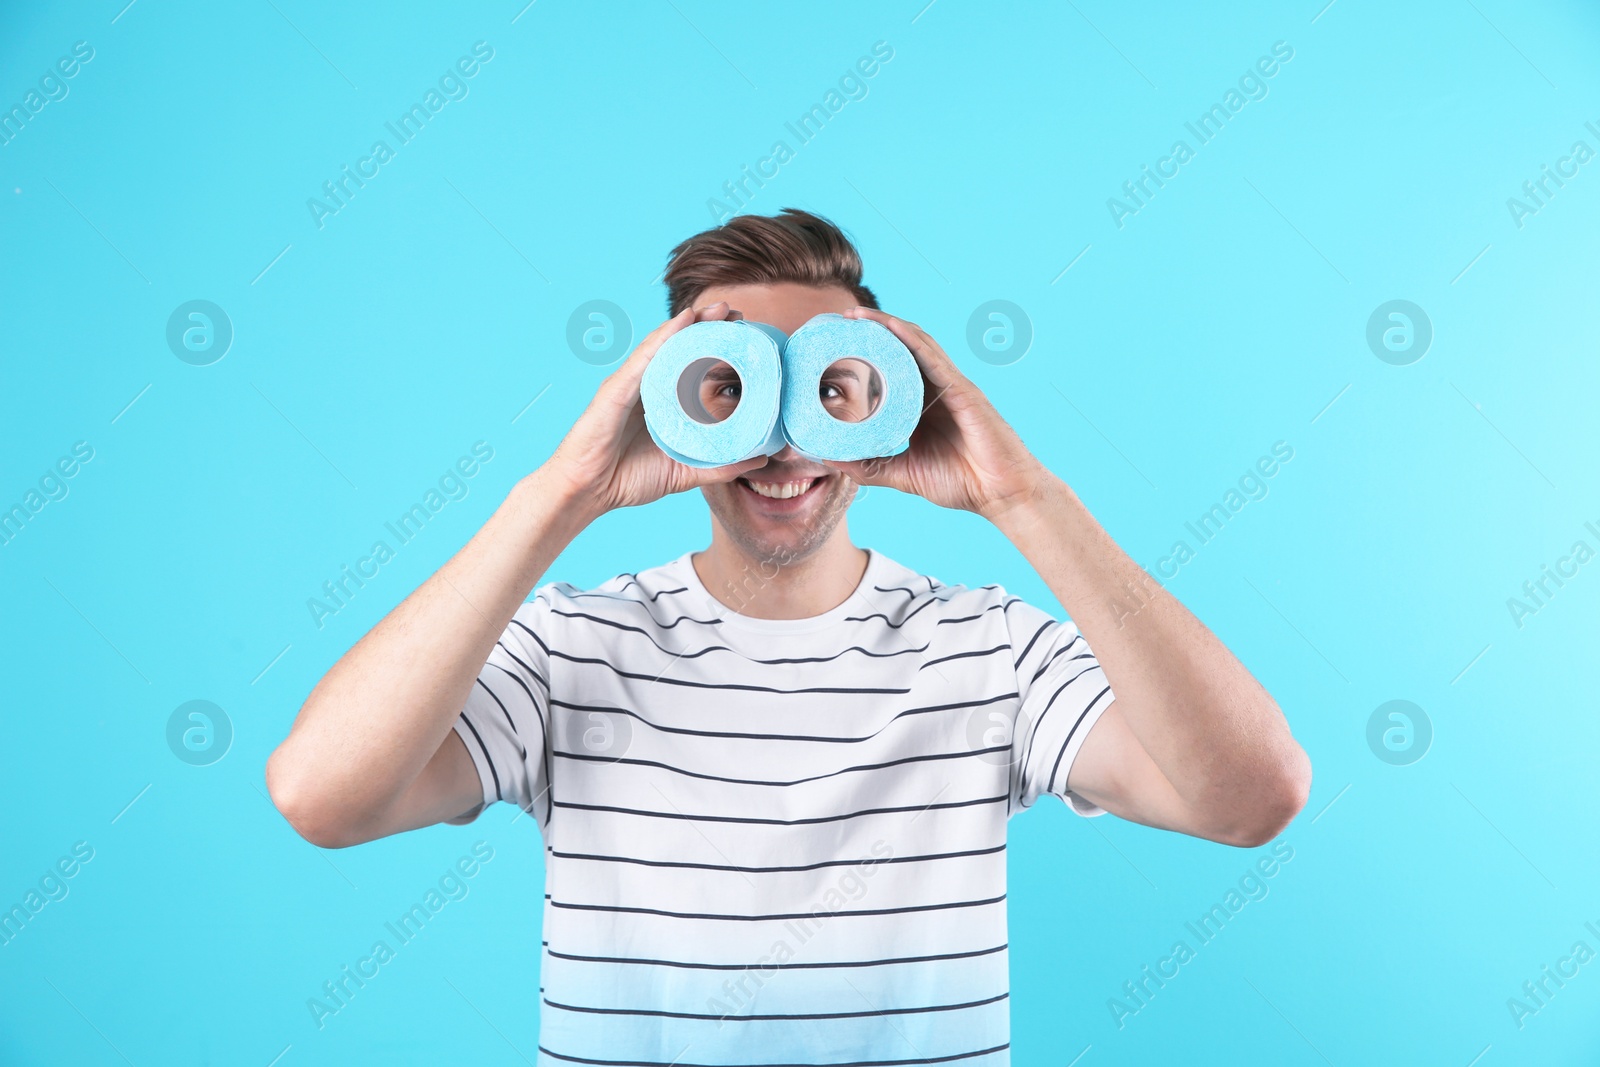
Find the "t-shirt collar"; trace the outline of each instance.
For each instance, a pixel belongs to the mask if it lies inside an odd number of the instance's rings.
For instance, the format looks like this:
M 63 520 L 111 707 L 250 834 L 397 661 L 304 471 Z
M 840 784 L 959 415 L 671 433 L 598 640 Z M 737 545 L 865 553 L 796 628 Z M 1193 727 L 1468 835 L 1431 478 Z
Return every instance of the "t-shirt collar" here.
M 813 632 L 833 626 L 852 614 L 863 615 L 873 612 L 872 586 L 883 583 L 885 575 L 892 565 L 890 560 L 874 549 L 866 548 L 869 558 L 861 580 L 848 598 L 829 611 L 810 617 L 794 619 L 767 619 L 753 617 L 736 612 L 710 593 L 700 579 L 691 559 L 693 551 L 686 552 L 668 565 L 692 596 L 701 598 L 723 625 L 758 633 L 775 634 L 796 634 Z

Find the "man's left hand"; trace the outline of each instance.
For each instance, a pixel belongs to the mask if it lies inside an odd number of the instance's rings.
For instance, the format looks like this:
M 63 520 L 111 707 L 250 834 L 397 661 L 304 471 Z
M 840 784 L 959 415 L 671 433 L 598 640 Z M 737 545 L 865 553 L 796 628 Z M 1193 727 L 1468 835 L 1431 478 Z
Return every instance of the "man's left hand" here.
M 925 381 L 924 410 L 906 451 L 890 457 L 851 462 L 828 462 L 860 484 L 884 486 L 915 494 L 943 507 L 972 511 L 994 521 L 1011 508 L 1033 498 L 1045 480 L 1053 477 L 1025 446 L 1017 434 L 977 386 L 964 376 L 939 344 L 918 325 L 873 309 L 858 307 L 844 313 L 845 317 L 870 319 L 888 328 L 912 353 Z

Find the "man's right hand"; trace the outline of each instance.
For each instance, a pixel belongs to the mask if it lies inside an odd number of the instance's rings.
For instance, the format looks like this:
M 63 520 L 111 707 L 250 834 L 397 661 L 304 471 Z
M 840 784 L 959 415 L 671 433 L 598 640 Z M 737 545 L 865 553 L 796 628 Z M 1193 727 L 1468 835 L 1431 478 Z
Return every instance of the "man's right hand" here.
M 724 302 L 698 309 L 688 308 L 647 335 L 618 369 L 603 381 L 592 401 L 539 472 L 564 488 L 594 517 L 617 508 L 643 505 L 667 495 L 732 479 L 766 464 L 765 455 L 717 468 L 695 468 L 673 460 L 656 446 L 645 424 L 639 385 L 647 365 L 666 338 L 695 322 L 725 320 L 737 315 Z
M 267 763 L 267 786 L 274 802 L 300 834 L 321 847 L 344 847 L 432 823 L 470 821 L 486 799 L 468 749 L 452 727 L 495 643 L 548 566 L 589 521 L 614 508 L 645 504 L 666 495 L 733 478 L 766 463 L 763 457 L 709 470 L 676 463 L 653 443 L 644 422 L 639 386 L 645 367 L 667 337 L 694 322 L 734 317 L 725 303 L 677 315 L 646 337 L 617 371 L 610 375 L 550 459 L 514 487 L 507 499 L 467 545 L 391 612 L 332 667 L 307 698 L 289 734 Z

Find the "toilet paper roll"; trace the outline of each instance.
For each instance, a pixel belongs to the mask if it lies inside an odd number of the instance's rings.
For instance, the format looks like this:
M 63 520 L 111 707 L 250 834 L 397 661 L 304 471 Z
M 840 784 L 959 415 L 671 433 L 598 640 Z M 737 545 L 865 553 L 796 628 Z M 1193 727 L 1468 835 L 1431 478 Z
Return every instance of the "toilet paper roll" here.
M 640 387 L 647 429 L 658 446 L 671 458 L 697 468 L 715 467 L 781 451 L 785 444 L 781 420 L 782 374 L 781 354 L 786 335 L 769 325 L 741 320 L 696 322 L 667 337 L 645 368 Z M 707 371 L 720 362 L 730 365 L 741 378 L 738 405 L 723 421 L 716 421 L 702 402 L 699 390 Z
M 817 461 L 852 461 L 894 455 L 905 450 L 921 415 L 924 391 L 921 373 L 911 352 L 889 329 L 874 321 L 826 313 L 810 319 L 789 338 L 783 352 L 782 417 L 784 435 L 795 450 Z M 860 359 L 878 371 L 884 388 L 875 408 L 861 422 L 842 421 L 825 407 L 819 389 L 824 374 L 835 362 L 845 359 Z

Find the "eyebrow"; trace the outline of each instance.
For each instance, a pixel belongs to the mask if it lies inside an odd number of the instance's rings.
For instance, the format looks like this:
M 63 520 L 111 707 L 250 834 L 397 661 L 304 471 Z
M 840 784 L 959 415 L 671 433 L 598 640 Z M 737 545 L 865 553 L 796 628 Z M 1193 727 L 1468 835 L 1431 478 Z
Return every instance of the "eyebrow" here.
M 841 368 L 827 371 L 823 377 L 844 378 L 859 381 L 859 378 L 856 372 L 847 368 Z
M 728 366 L 709 369 L 706 373 L 703 380 L 721 382 L 738 381 L 739 377 L 736 371 Z

